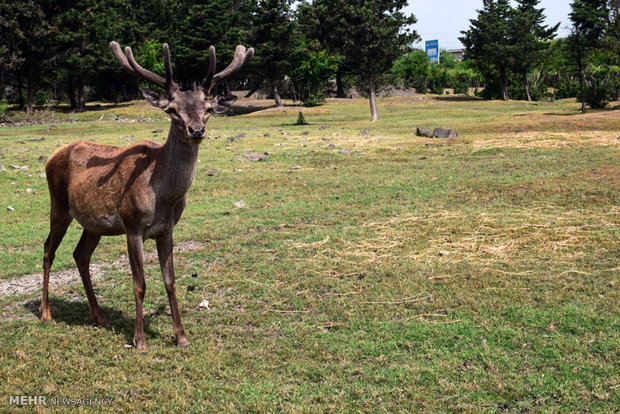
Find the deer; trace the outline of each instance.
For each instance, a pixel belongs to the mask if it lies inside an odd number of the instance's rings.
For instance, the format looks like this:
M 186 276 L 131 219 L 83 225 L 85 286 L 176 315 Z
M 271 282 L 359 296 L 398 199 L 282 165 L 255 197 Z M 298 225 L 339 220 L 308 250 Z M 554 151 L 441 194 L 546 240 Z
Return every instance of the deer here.
M 206 78 L 200 85 L 184 91 L 174 82 L 168 43 L 162 45 L 165 74 L 165 78 L 140 66 L 136 61 L 130 47 L 126 47 L 124 54 L 118 42 L 112 41 L 110 45 L 114 57 L 129 74 L 162 88 L 163 92 L 141 87 L 141 93 L 149 104 L 164 111 L 171 119 L 168 137 L 164 144 L 147 141 L 139 142 L 124 148 L 83 141 L 77 141 L 60 148 L 49 157 L 45 167 L 50 195 L 50 232 L 44 244 L 43 269 L 43 290 L 40 310 L 43 323 L 51 320 L 49 296 L 49 278 L 56 251 L 73 219 L 82 226 L 83 232 L 73 254 L 86 294 L 90 310 L 95 323 L 101 326 L 109 326 L 100 309 L 93 289 L 89 268 L 91 257 L 102 236 L 126 235 L 127 249 L 133 281 L 136 310 L 135 332 L 133 340 L 135 348 L 143 353 L 147 351 L 144 329 L 143 304 L 145 293 L 144 257 L 143 244 L 146 239 L 155 239 L 158 258 L 169 302 L 177 346 L 186 347 L 190 344 L 183 328 L 177 303 L 173 259 L 173 231 L 182 214 L 186 204 L 186 195 L 196 176 L 199 147 L 206 135 L 206 123 L 212 114 L 226 112 L 237 99 L 234 95 L 215 94 L 216 87 L 236 73 L 254 54 L 255 49 L 237 45 L 231 64 L 216 74 L 216 55 L 214 45 L 209 48 L 209 66 Z

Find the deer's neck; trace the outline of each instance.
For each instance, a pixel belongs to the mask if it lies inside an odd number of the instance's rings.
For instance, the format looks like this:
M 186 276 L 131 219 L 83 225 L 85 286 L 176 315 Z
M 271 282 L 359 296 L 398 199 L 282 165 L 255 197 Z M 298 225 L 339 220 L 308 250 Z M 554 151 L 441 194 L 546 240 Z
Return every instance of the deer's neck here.
M 167 199 L 176 201 L 183 197 L 192 185 L 196 172 L 197 166 L 199 145 L 195 145 L 187 144 L 179 140 L 175 134 L 174 126 L 172 126 L 167 140 L 163 148 L 165 155 L 163 165 L 165 168 L 162 175 L 162 188 L 160 194 Z

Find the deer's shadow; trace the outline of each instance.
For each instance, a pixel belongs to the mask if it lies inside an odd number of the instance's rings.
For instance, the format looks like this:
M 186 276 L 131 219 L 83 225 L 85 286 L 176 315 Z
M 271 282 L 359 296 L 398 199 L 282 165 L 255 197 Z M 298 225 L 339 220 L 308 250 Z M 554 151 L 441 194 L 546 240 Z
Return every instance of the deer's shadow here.
M 85 298 L 83 301 L 72 301 L 50 297 L 50 307 L 53 320 L 64 323 L 68 325 L 73 325 L 96 326 Z M 135 327 L 135 318 L 128 318 L 120 311 L 110 307 L 100 305 L 100 309 L 110 325 L 104 328 L 123 335 L 127 344 L 131 344 L 133 340 Z M 144 328 L 146 339 L 160 336 L 156 332 L 150 329 L 151 315 L 145 313 L 144 318 Z M 23 306 L 38 318 L 40 315 L 40 300 L 32 300 L 25 303 Z M 163 304 L 156 314 L 163 313 L 164 306 Z

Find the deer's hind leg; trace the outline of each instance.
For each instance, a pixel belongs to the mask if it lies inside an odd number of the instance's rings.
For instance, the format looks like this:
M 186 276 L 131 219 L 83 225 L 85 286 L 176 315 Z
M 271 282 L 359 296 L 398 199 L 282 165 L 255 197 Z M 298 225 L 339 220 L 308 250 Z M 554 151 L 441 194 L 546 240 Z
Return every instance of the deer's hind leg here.
M 98 325 L 107 327 L 108 323 L 103 315 L 98 305 L 96 297 L 92 286 L 91 277 L 89 270 L 90 259 L 102 236 L 88 231 L 84 230 L 80 239 L 73 253 L 81 278 L 83 282 L 89 305 L 93 318 Z
M 52 210 L 50 218 L 50 232 L 44 246 L 43 273 L 43 294 L 40 308 L 41 312 L 41 321 L 48 322 L 51 318 L 51 313 L 49 303 L 49 285 L 50 269 L 53 263 L 55 257 L 55 253 L 65 234 L 67 229 L 71 222 L 72 218 L 67 209 L 59 208 L 52 200 Z

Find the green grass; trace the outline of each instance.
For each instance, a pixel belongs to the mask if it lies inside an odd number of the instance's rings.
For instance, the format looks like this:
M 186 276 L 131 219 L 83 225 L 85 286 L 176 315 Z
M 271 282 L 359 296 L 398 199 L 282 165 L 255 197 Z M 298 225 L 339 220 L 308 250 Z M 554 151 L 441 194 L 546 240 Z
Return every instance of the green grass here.
M 94 286 L 111 329 L 94 329 L 80 281 L 51 290 L 53 323 L 43 325 L 37 320 L 38 294 L 0 297 L 0 411 L 8 409 L 8 395 L 114 398 L 108 411 L 181 412 L 614 412 L 620 404 L 620 294 L 620 110 L 580 113 L 574 100 L 543 103 L 464 101 L 394 97 L 380 100 L 380 123 L 371 124 L 365 100 L 340 100 L 303 112 L 309 126 L 294 126 L 300 109 L 270 110 L 210 120 L 209 140 L 202 144 L 197 178 L 188 195 L 188 206 L 174 233 L 176 242 L 198 241 L 199 249 L 175 255 L 181 313 L 192 348 L 182 350 L 174 345 L 171 318 L 165 314 L 167 299 L 157 261 L 147 259 L 146 330 L 149 351 L 145 356 L 124 347 L 133 337 L 134 303 L 130 268 L 113 268 Z M 144 139 L 164 141 L 168 125 L 159 113 L 142 102 L 78 114 L 53 114 L 56 118 L 83 122 L 0 128 L 0 161 L 8 170 L 0 172 L 0 282 L 40 271 L 43 242 L 47 236 L 49 202 L 41 157 L 78 138 L 122 146 Z M 52 271 L 74 267 L 71 253 L 81 232 L 74 222 L 59 249 Z M 126 252 L 123 237 L 104 238 L 92 261 L 110 263 Z M 455 128 L 463 135 L 457 140 L 415 138 L 415 126 Z M 270 153 L 264 162 L 243 161 L 245 152 Z M 141 122 L 113 122 L 112 115 Z M 204 298 L 211 302 L 208 310 L 197 307 Z M 246 136 L 231 143 L 228 138 L 241 134 Z M 245 209 L 233 204 L 244 199 Z M 219 172 L 208 177 L 208 167 Z

